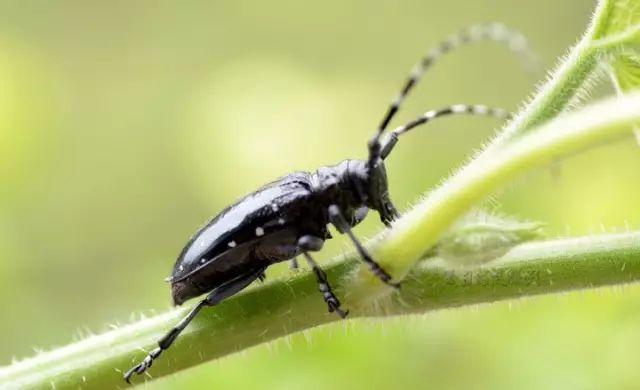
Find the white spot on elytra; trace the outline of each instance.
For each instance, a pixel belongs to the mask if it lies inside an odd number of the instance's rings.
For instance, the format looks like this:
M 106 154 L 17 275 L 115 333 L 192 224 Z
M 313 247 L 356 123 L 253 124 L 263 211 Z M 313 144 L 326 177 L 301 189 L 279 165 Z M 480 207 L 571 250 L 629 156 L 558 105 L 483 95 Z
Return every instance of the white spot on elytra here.
M 282 225 L 286 222 L 285 221 L 283 218 L 279 218 L 278 221 L 279 224 Z
M 237 245 L 235 241 L 230 241 L 228 244 L 229 247 L 232 248 L 236 247 L 236 245 Z
M 179 268 L 180 271 L 183 271 L 184 270 L 184 266 L 182 265 L 180 265 Z
M 207 261 L 205 260 L 207 259 L 203 258 L 201 260 L 200 258 L 200 263 L 203 264 Z
M 264 234 L 264 229 L 261 227 L 257 227 L 255 230 L 256 237 L 257 236 L 263 236 Z
M 279 209 L 278 205 L 276 204 L 271 204 L 271 207 L 274 212 L 277 212 Z

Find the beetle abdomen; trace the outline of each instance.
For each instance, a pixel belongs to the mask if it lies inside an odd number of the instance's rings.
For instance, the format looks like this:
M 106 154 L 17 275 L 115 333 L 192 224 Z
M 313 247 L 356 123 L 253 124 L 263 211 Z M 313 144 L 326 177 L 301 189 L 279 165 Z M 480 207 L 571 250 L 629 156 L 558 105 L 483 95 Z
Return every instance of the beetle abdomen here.
M 288 259 L 296 255 L 295 246 L 299 234 L 297 223 L 304 210 L 300 209 L 302 205 L 306 206 L 311 195 L 309 181 L 309 174 L 300 172 L 279 179 L 246 196 L 220 213 L 199 230 L 190 240 L 180 254 L 175 264 L 170 281 L 175 285 L 174 290 L 179 290 L 181 296 L 187 293 L 191 297 L 209 291 L 233 277 L 246 266 L 253 267 L 259 264 L 267 264 Z

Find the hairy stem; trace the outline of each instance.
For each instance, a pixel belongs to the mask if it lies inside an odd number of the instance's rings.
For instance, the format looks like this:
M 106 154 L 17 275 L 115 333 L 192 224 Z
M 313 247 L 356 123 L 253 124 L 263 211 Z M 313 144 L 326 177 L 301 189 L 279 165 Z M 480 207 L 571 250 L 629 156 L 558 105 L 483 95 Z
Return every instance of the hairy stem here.
M 611 98 L 553 120 L 512 142 L 488 158 L 479 159 L 466 166 L 407 213 L 389 230 L 383 239 L 377 242 L 374 253 L 380 264 L 398 280 L 402 279 L 412 268 L 419 258 L 429 251 L 448 227 L 473 206 L 518 175 L 534 167 L 548 163 L 560 156 L 573 153 L 616 137 L 630 136 L 633 125 L 640 122 L 640 95 L 635 94 L 619 98 Z M 360 295 L 378 298 L 388 292 L 363 266 L 354 281 L 357 287 L 354 292 L 360 301 Z
M 520 114 L 478 155 L 443 185 L 434 191 L 373 242 L 371 249 L 383 267 L 404 284 L 401 292 L 394 292 L 372 277 L 353 254 L 343 258 L 328 269 L 329 278 L 353 317 L 369 317 L 418 312 L 551 292 L 623 283 L 640 280 L 640 232 L 530 243 L 514 247 L 499 260 L 471 269 L 453 269 L 438 259 L 418 263 L 451 225 L 474 205 L 519 174 L 562 155 L 576 153 L 587 147 L 630 133 L 630 129 L 640 121 L 640 95 L 631 94 L 617 100 L 608 100 L 560 118 L 553 119 L 571 104 L 601 61 L 624 49 L 637 47 L 640 31 L 629 0 L 600 0 L 588 31 Z M 254 288 L 225 301 L 214 309 L 203 310 L 172 347 L 152 367 L 145 378 L 158 377 L 291 333 L 337 320 L 337 316 L 327 313 L 312 275 L 305 273 L 286 280 L 279 280 Z M 0 388 L 125 388 L 121 373 L 145 355 L 145 351 L 155 347 L 157 340 L 185 314 L 187 307 L 134 323 L 34 357 L 0 369 Z
M 497 149 L 503 146 L 517 136 L 549 120 L 565 110 L 584 86 L 585 82 L 594 71 L 597 65 L 598 53 L 593 47 L 593 41 L 599 34 L 610 13 L 610 2 L 600 1 L 589 26 L 581 39 L 560 62 L 545 82 L 540 87 L 535 95 L 515 117 L 489 144 L 475 159 L 488 156 Z
M 352 317 L 376 317 L 426 311 L 538 294 L 630 282 L 640 280 L 640 232 L 627 233 L 526 243 L 515 247 L 499 260 L 475 268 L 461 269 L 450 268 L 440 259 L 425 260 L 412 270 L 401 290 L 375 306 L 358 309 L 358 302 L 347 302 Z M 155 363 L 150 371 L 155 379 L 212 359 L 301 330 L 338 320 L 337 316 L 327 313 L 311 273 L 303 273 L 285 281 L 279 280 L 256 287 L 225 301 L 219 307 L 204 310 L 170 350 Z M 139 348 L 152 349 L 158 338 L 187 311 L 183 308 L 143 320 L 50 352 L 44 353 L 0 370 L 0 383 L 11 388 L 126 388 L 120 373 L 145 353 Z M 344 275 L 358 266 L 359 261 L 354 254 L 328 268 L 328 274 L 340 296 L 346 294 L 351 287 Z
M 534 97 L 506 127 L 479 153 L 440 187 L 430 193 L 415 207 L 403 216 L 376 249 L 375 254 L 383 267 L 393 275 L 396 280 L 402 280 L 419 258 L 433 246 L 450 225 L 476 204 L 523 171 L 604 141 L 608 138 L 626 134 L 638 121 L 639 101 L 628 100 L 627 108 L 621 110 L 613 100 L 591 109 L 575 112 L 558 120 L 557 115 L 566 111 L 589 85 L 589 80 L 604 59 L 611 58 L 624 46 L 637 46 L 639 26 L 632 15 L 635 11 L 628 0 L 600 0 L 597 6 L 590 24 L 580 41 L 570 51 Z M 354 281 L 362 287 L 356 293 L 370 296 L 373 300 L 387 294 L 362 267 Z M 371 294 L 376 285 L 378 294 Z M 627 113 L 615 119 L 623 110 Z

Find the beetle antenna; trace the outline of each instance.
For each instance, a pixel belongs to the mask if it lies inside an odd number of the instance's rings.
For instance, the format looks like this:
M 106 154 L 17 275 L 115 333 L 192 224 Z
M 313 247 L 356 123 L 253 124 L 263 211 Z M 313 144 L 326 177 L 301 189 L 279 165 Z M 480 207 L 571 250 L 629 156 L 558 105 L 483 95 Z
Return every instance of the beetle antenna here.
M 380 156 L 383 160 L 389 155 L 398 140 L 398 136 L 416 127 L 426 123 L 433 119 L 444 116 L 463 114 L 478 115 L 484 115 L 504 119 L 508 118 L 510 115 L 507 111 L 501 108 L 490 107 L 485 105 L 473 105 L 457 104 L 435 110 L 430 110 L 404 125 L 397 128 L 390 132 L 389 135 L 380 152 Z
M 530 48 L 524 35 L 518 31 L 511 29 L 500 23 L 486 23 L 471 26 L 445 39 L 422 58 L 414 67 L 400 92 L 392 102 L 379 125 L 375 134 L 369 142 L 369 166 L 373 166 L 381 155 L 380 137 L 401 106 L 406 97 L 422 76 L 440 57 L 456 48 L 468 43 L 484 40 L 494 41 L 504 43 L 514 52 L 520 56 L 527 67 L 531 69 L 536 69 L 539 62 L 537 57 Z

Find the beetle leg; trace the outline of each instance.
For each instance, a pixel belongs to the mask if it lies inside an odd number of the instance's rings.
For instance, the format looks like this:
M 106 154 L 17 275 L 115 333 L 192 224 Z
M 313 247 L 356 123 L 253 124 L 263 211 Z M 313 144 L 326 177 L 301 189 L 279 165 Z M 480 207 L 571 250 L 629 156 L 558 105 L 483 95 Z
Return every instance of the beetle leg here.
M 309 253 L 309 251 L 318 251 L 323 248 L 324 240 L 318 237 L 310 235 L 306 235 L 298 238 L 298 246 L 301 250 L 307 262 L 317 278 L 319 290 L 322 294 L 324 300 L 328 306 L 329 312 L 336 312 L 340 317 L 344 318 L 348 315 L 348 311 L 344 311 L 340 308 L 341 304 L 333 292 L 327 278 L 326 274 L 317 264 Z
M 386 284 L 392 287 L 397 288 L 401 287 L 399 283 L 391 282 L 392 278 L 371 256 L 351 230 L 351 226 L 348 224 L 337 205 L 331 205 L 328 210 L 331 223 L 335 225 L 337 229 L 347 235 L 351 240 L 355 246 L 361 257 L 368 266 L 373 274 Z
M 316 276 L 318 283 L 319 290 L 322 294 L 324 300 L 328 306 L 329 312 L 336 312 L 341 318 L 345 318 L 349 312 L 348 310 L 343 310 L 340 308 L 341 304 L 340 302 L 333 292 L 327 278 L 326 274 L 317 264 L 309 253 L 305 251 L 303 254 L 306 260 Z
M 203 306 L 207 305 L 206 299 L 199 302 L 180 322 L 158 341 L 158 347 L 153 350 L 145 357 L 143 361 L 130 369 L 124 374 L 124 380 L 128 383 L 130 383 L 130 377 L 135 373 L 139 375 L 152 365 L 153 361 L 159 357 L 163 350 L 169 349 L 169 347 L 177 337 L 186 327 L 197 314 Z
M 127 383 L 130 383 L 130 378 L 134 373 L 140 375 L 147 369 L 152 366 L 154 360 L 158 358 L 163 351 L 169 348 L 178 336 L 188 325 L 204 306 L 212 306 L 229 297 L 235 294 L 246 287 L 257 278 L 264 274 L 264 268 L 260 268 L 251 273 L 242 275 L 222 285 L 214 290 L 204 299 L 199 302 L 180 322 L 158 341 L 158 347 L 151 351 L 143 360 L 143 361 L 130 369 L 124 374 L 124 378 Z
M 297 257 L 293 257 L 295 258 L 290 259 L 289 264 L 289 268 L 292 270 L 297 270 L 299 267 L 298 260 L 297 262 Z

